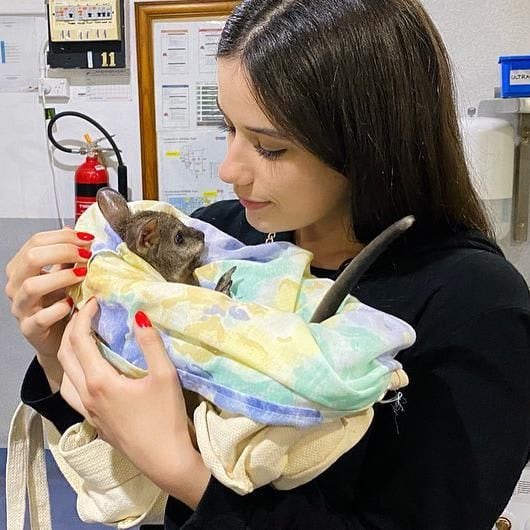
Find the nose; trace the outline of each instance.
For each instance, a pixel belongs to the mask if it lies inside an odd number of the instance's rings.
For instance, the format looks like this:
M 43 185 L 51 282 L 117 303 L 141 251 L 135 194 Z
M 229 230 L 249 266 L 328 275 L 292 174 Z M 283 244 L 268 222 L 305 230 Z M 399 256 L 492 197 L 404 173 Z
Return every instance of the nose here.
M 250 163 L 248 163 L 245 154 L 245 148 L 237 138 L 228 139 L 228 143 L 226 155 L 219 167 L 219 175 L 222 181 L 233 186 L 242 187 L 249 185 L 253 182 L 253 175 Z
M 204 233 L 201 231 L 191 227 L 186 227 L 189 229 L 185 230 L 185 235 L 186 235 L 191 238 L 200 239 L 198 240 L 204 241 L 205 237 Z

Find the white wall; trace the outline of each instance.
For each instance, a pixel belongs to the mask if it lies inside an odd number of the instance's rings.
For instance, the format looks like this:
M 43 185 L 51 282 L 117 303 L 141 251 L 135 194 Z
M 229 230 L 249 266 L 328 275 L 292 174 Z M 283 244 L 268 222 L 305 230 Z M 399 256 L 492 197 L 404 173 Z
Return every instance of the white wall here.
M 32 232 L 57 226 L 50 174 L 47 157 L 42 110 L 36 94 L 5 94 L 0 94 L 0 180 L 2 195 L 0 206 L 0 287 L 3 293 L 4 279 L 3 271 L 9 258 Z M 530 0 L 424 0 L 424 4 L 443 34 L 457 72 L 460 109 L 478 105 L 481 99 L 492 97 L 494 88 L 499 84 L 499 69 L 497 62 L 499 55 L 530 54 Z M 131 101 L 116 103 L 102 103 L 80 102 L 73 97 L 69 105 L 53 105 L 58 110 L 78 110 L 92 116 L 115 135 L 129 171 L 129 182 L 133 200 L 141 197 L 141 178 L 137 91 L 137 76 L 134 41 L 134 6 L 132 0 L 128 8 L 129 52 Z M 0 447 L 5 445 L 9 419 L 17 401 L 18 388 L 32 352 L 18 332 L 14 319 L 10 314 L 6 297 L 0 294 L 0 358 L 2 363 L 0 391 Z M 61 163 L 57 176 L 60 187 L 60 203 L 64 216 L 73 217 L 73 169 L 83 161 L 80 156 L 61 154 L 57 156 Z M 43 0 L 0 0 L 0 14 L 11 13 L 15 8 L 18 12 L 33 13 L 38 12 L 39 43 L 46 33 Z M 503 247 L 514 264 L 530 279 L 530 247 L 526 244 L 515 244 L 504 240 Z M 91 130 L 79 120 L 64 119 L 59 122 L 57 137 L 80 140 L 83 133 Z M 79 82 L 79 74 L 65 73 L 74 83 Z M 116 184 L 113 173 L 110 182 Z
M 18 331 L 15 319 L 11 316 L 8 301 L 3 292 L 5 284 L 5 267 L 9 259 L 30 235 L 38 231 L 57 228 L 58 224 L 46 146 L 45 126 L 42 108 L 36 93 L 0 93 L 0 181 L 2 197 L 0 204 L 0 302 L 0 357 L 2 365 L 0 372 L 0 447 L 6 447 L 9 422 L 17 403 L 20 384 L 33 353 Z M 93 102 L 78 103 L 73 97 L 69 105 L 49 104 L 57 110 L 76 110 L 85 113 L 99 121 L 109 132 L 116 133 L 116 142 L 123 152 L 124 163 L 128 166 L 129 182 L 133 200 L 141 197 L 140 149 L 134 28 L 134 6 L 131 1 L 127 11 L 129 38 L 129 61 L 131 100 L 117 103 Z M 73 218 L 73 171 L 83 160 L 81 156 L 57 153 L 60 166 L 56 168 L 62 214 L 66 218 Z M 35 52 L 46 35 L 46 23 L 44 13 L 44 0 L 0 0 L 0 15 L 22 14 L 37 18 L 38 37 Z M 64 118 L 58 122 L 57 139 L 81 140 L 83 133 L 90 132 L 94 138 L 99 136 L 86 122 L 73 118 Z M 64 77 L 70 78 L 75 87 L 84 74 L 66 70 Z M 111 170 L 111 184 L 116 186 L 116 176 Z
M 499 68 L 497 61 L 500 55 L 530 53 L 530 12 L 528 0 L 424 0 L 424 4 L 442 33 L 454 64 L 459 94 L 459 109 L 463 111 L 470 106 L 477 106 L 481 99 L 493 97 L 494 87 L 499 85 Z M 52 182 L 48 164 L 42 112 L 37 93 L 29 94 L 0 94 L 0 156 L 3 168 L 3 191 L 10 201 L 3 201 L 0 207 L 0 218 L 54 218 L 56 214 L 52 192 Z M 58 110 L 77 110 L 87 113 L 116 135 L 117 141 L 129 170 L 129 185 L 134 199 L 141 197 L 141 177 L 137 93 L 137 74 L 134 42 L 134 23 L 128 23 L 131 45 L 129 49 L 130 80 L 132 100 L 128 102 L 107 103 L 83 102 L 73 98 L 67 105 L 48 104 Z M 57 153 L 61 166 L 56 171 L 60 192 L 60 205 L 65 217 L 71 217 L 73 210 L 72 200 L 73 170 L 83 160 L 80 156 Z M 46 26 L 42 0 L 0 0 L 0 14 L 11 12 L 15 4 L 17 11 L 30 10 L 42 12 L 38 19 L 39 43 L 46 35 Z M 78 119 L 63 119 L 58 122 L 58 138 L 69 138 L 79 140 L 84 132 L 92 129 Z M 63 71 L 74 83 L 79 82 L 79 75 Z M 131 0 L 128 11 L 129 19 L 134 20 L 134 6 Z
M 452 60 L 458 86 L 459 104 L 460 111 L 464 111 L 470 106 L 477 106 L 480 99 L 488 99 L 494 96 L 494 87 L 500 85 L 498 58 L 504 55 L 530 55 L 530 4 L 528 0 L 422 0 L 424 5 L 436 24 L 444 39 Z
M 56 218 L 57 214 L 54 201 L 52 176 L 49 168 L 43 111 L 37 93 L 0 94 L 0 156 L 4 178 L 2 180 L 4 196 L 10 197 L 10 201 L 3 201 L 0 207 L 0 218 Z M 86 71 L 50 70 L 52 76 L 68 78 L 72 85 L 72 97 L 68 103 L 58 104 L 49 99 L 46 107 L 54 107 L 56 111 L 71 110 L 83 112 L 96 120 L 112 134 L 116 134 L 115 140 L 122 151 L 123 159 L 128 168 L 129 182 L 133 199 L 139 199 L 141 195 L 140 149 L 137 93 L 136 56 L 134 34 L 134 23 L 128 23 L 128 54 L 131 94 L 131 101 L 107 102 L 91 102 L 76 96 L 78 86 L 85 84 Z M 63 217 L 73 218 L 73 171 L 84 160 L 81 156 L 56 152 L 56 174 L 59 190 L 59 203 Z M 84 133 L 89 132 L 93 138 L 102 136 L 87 123 L 77 118 L 63 118 L 56 123 L 56 139 L 81 141 Z M 46 21 L 43 8 L 37 17 L 38 41 L 39 45 L 46 36 Z M 0 0 L 0 14 L 12 14 L 14 2 L 10 0 Z M 129 21 L 134 20 L 134 5 L 131 1 L 127 15 Z M 25 1 L 38 10 L 41 3 L 34 0 Z M 111 170 L 111 185 L 117 185 L 115 172 Z
M 497 63 L 500 56 L 507 55 L 530 55 L 530 4 L 528 0 L 423 0 L 424 5 L 442 34 L 452 60 L 457 84 L 459 112 L 464 116 L 468 107 L 477 107 L 480 100 L 494 98 L 494 87 L 500 86 L 500 67 Z M 513 262 L 529 282 L 530 280 L 530 247 L 527 242 L 519 243 L 513 242 L 509 234 L 499 241 L 508 258 Z M 511 218 L 510 201 L 496 201 L 489 205 L 498 213 L 503 211 L 503 218 L 508 223 Z

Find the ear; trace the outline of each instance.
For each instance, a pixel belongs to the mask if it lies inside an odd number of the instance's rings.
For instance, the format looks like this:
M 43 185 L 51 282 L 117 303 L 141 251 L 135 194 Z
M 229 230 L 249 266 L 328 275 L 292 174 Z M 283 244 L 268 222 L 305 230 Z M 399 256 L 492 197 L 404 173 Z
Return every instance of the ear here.
M 121 194 L 111 188 L 107 187 L 98 190 L 96 197 L 97 203 L 104 217 L 115 231 L 123 238 L 123 233 L 121 233 L 131 215 L 126 201 Z
M 150 218 L 142 225 L 136 236 L 136 247 L 140 250 L 149 249 L 158 244 L 160 239 L 160 235 L 158 227 L 158 218 Z

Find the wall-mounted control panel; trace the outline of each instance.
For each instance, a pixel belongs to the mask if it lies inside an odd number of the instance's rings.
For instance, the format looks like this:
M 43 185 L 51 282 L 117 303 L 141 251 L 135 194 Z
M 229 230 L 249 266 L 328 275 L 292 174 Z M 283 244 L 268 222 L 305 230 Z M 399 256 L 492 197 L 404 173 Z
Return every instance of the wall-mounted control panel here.
M 48 63 L 51 68 L 86 68 L 90 69 L 117 68 L 125 68 L 124 17 L 124 0 L 48 0 L 48 14 L 49 44 Z

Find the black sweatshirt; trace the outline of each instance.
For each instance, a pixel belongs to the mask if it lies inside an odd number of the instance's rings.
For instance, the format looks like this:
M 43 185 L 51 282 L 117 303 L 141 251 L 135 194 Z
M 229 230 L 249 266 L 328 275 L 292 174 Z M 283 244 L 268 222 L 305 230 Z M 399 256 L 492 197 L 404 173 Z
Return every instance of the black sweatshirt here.
M 266 486 L 242 497 L 212 478 L 195 512 L 171 497 L 166 508 L 165 529 L 354 529 L 489 530 L 506 505 L 528 457 L 530 445 L 530 298 L 526 283 L 496 245 L 478 233 L 469 231 L 438 238 L 408 254 L 398 250 L 386 252 L 352 290 L 352 294 L 368 305 L 401 318 L 415 327 L 417 338 L 415 345 L 397 355 L 410 379 L 399 405 L 376 404 L 374 421 L 364 438 L 325 472 L 306 485 L 284 492 Z M 22 400 L 49 419 L 62 431 L 81 418 L 56 395 L 51 396 L 42 370 L 34 360 L 23 383 Z M 242 206 L 236 201 L 223 201 L 197 211 L 194 215 L 249 245 L 263 243 L 266 237 L 247 224 Z M 338 272 L 312 268 L 314 275 L 334 278 Z M 290 240 L 290 233 L 281 233 L 275 240 Z

